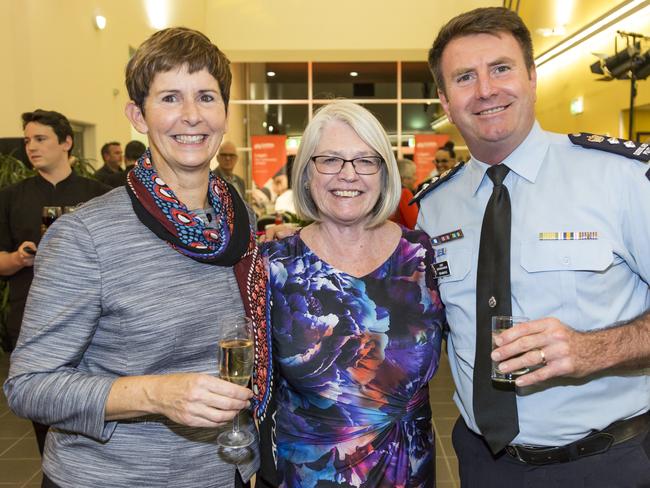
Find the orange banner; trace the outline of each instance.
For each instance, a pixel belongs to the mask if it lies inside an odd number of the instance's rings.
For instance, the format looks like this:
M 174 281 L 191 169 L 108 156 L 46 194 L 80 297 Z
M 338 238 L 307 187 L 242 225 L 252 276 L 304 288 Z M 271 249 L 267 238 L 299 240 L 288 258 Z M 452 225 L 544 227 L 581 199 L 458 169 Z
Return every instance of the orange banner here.
M 286 144 L 287 135 L 262 135 L 260 136 L 251 136 L 252 158 L 252 178 L 258 188 L 261 188 L 287 163 Z
M 436 152 L 449 140 L 449 136 L 442 134 L 415 134 L 415 140 L 414 161 L 416 165 L 416 185 L 430 178 L 432 171 L 436 168 L 435 161 Z

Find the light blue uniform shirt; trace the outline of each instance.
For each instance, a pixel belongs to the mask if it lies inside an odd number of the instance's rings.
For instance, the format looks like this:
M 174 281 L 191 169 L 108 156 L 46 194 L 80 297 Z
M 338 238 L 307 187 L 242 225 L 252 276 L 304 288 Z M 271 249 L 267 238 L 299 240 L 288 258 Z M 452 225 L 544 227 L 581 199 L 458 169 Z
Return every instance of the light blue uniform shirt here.
M 512 209 L 511 262 L 512 314 L 536 319 L 554 317 L 577 330 L 593 330 L 636 317 L 650 308 L 650 176 L 646 177 L 649 166 L 641 162 L 598 150 L 574 146 L 567 136 L 545 132 L 536 123 L 524 142 L 502 162 L 511 169 L 504 182 L 510 193 Z M 493 186 L 486 174 L 488 165 L 473 158 L 456 175 L 431 192 L 422 201 L 417 225 L 433 237 L 461 229 L 465 237 L 436 245 L 439 261 L 447 261 L 451 274 L 438 280 L 450 327 L 449 356 L 457 390 L 454 398 L 463 417 L 473 431 L 480 432 L 474 419 L 472 382 L 475 351 L 476 291 L 477 266 L 482 219 Z M 648 370 L 622 373 L 607 372 L 583 379 L 557 378 L 537 386 L 517 389 L 520 433 L 512 444 L 563 445 L 585 436 L 593 429 L 600 430 L 614 421 L 639 415 L 650 408 L 650 383 Z M 590 240 L 539 240 L 540 232 L 585 232 L 597 232 L 597 238 Z

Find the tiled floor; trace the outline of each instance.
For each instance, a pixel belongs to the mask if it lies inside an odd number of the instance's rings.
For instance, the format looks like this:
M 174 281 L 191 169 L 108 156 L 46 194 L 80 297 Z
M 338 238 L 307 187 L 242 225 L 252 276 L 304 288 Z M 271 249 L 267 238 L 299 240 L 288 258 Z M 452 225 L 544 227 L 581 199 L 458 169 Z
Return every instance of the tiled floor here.
M 30 422 L 19 418 L 9 411 L 3 392 L 0 396 L 0 488 L 41 487 L 40 458 Z M 457 410 L 452 400 L 454 388 L 446 356 L 441 361 L 439 370 L 430 385 L 430 393 L 434 428 L 436 435 L 436 454 L 437 488 L 459 488 L 456 459 L 451 443 L 451 429 L 458 415 Z M 4 382 L 8 369 L 8 356 L 0 351 L 0 385 Z

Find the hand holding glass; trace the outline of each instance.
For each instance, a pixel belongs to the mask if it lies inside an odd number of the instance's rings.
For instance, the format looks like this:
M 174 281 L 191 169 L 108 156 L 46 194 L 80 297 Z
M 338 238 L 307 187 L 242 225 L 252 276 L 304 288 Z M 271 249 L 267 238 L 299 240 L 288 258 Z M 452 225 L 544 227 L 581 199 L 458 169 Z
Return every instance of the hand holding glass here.
M 218 349 L 218 361 L 220 369 L 220 377 L 225 380 L 241 386 L 247 386 L 252 372 L 254 352 L 252 322 L 248 317 L 244 317 L 232 324 L 230 329 L 220 341 Z M 239 413 L 233 420 L 232 430 L 223 432 L 218 436 L 217 441 L 222 447 L 235 448 L 245 447 L 253 443 L 255 437 L 248 432 L 239 430 Z
M 502 332 L 511 328 L 518 324 L 530 321 L 527 317 L 505 316 L 494 316 L 491 318 L 492 328 L 492 350 L 496 349 L 494 338 Z M 499 362 L 492 361 L 492 372 L 491 377 L 492 381 L 512 383 L 516 380 L 516 378 L 529 372 L 530 368 L 524 368 L 507 373 L 501 372 L 498 368 Z

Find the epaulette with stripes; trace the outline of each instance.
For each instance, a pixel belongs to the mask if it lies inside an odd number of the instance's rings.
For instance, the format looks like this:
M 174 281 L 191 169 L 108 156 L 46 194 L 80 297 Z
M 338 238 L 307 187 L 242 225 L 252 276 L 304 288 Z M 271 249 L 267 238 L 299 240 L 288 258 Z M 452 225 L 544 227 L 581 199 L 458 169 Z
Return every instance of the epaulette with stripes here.
M 650 161 L 650 144 L 646 143 L 637 143 L 633 141 L 600 135 L 587 133 L 576 133 L 568 135 L 572 143 L 585 148 L 602 150 L 646 163 Z
M 465 164 L 466 162 L 460 161 L 453 167 L 438 176 L 433 178 L 430 182 L 424 185 L 421 190 L 416 193 L 409 203 L 409 205 L 416 203 L 419 205 L 419 201 L 425 196 L 443 183 L 451 179 Z

